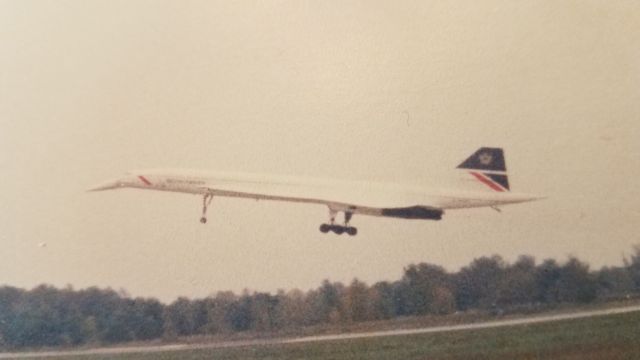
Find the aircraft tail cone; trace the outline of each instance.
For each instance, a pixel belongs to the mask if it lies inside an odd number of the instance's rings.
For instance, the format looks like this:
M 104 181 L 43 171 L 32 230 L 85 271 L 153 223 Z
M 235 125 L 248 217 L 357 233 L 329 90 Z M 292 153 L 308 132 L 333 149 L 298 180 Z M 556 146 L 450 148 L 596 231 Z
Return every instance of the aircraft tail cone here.
M 108 190 L 113 189 L 120 187 L 120 182 L 116 180 L 113 180 L 105 182 L 96 185 L 88 189 L 87 188 L 87 192 L 92 192 Z

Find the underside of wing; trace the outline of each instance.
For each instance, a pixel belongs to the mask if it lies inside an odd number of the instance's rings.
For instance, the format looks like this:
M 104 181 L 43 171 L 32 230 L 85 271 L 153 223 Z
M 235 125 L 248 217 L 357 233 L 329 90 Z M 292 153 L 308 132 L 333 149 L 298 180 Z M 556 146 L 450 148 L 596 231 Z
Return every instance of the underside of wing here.
M 320 204 L 327 205 L 331 210 L 347 212 L 354 214 L 412 219 L 425 219 L 440 220 L 444 211 L 436 207 L 412 204 L 405 199 L 401 192 L 395 191 L 383 191 L 373 188 L 332 185 L 314 184 L 284 184 L 263 182 L 249 183 L 234 183 L 228 182 L 211 184 L 203 188 L 203 192 L 216 196 L 248 198 L 260 200 L 269 200 Z

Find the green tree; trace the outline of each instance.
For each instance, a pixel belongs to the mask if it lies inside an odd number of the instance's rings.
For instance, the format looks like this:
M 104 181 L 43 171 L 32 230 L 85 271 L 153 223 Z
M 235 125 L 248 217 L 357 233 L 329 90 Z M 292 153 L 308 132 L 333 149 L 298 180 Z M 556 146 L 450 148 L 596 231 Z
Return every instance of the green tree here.
M 506 267 L 499 289 L 499 293 L 498 304 L 508 306 L 520 304 L 530 304 L 536 301 L 537 286 L 536 277 L 536 266 L 534 257 L 524 255 L 519 257 L 517 261 L 512 265 Z
M 269 331 L 278 329 L 280 325 L 278 322 L 278 306 L 279 302 L 278 298 L 267 293 L 256 293 L 252 296 L 251 309 L 251 313 L 252 323 L 251 328 L 258 331 Z
M 252 308 L 253 306 L 253 300 L 246 290 L 245 293 L 235 302 L 230 306 L 227 315 L 227 320 L 230 324 L 232 329 L 235 331 L 246 331 L 252 328 L 254 321 Z
M 589 265 L 572 256 L 560 270 L 560 276 L 557 283 L 558 289 L 558 300 L 562 302 L 578 302 L 585 303 L 595 300 L 597 294 L 597 290 L 595 278 L 589 271 Z
M 408 290 L 409 312 L 413 314 L 445 314 L 454 311 L 455 305 L 452 289 L 453 286 L 448 273 L 442 267 L 435 265 L 423 263 L 416 265 L 411 265 L 405 269 L 402 281 L 407 284 Z
M 162 336 L 164 329 L 163 307 L 161 303 L 154 299 L 135 298 L 130 304 L 129 312 L 127 320 L 128 322 L 128 327 L 133 333 L 133 337 L 138 340 L 148 340 L 158 338 Z
M 230 291 L 223 292 L 218 292 L 215 296 L 207 298 L 203 302 L 206 309 L 206 324 L 202 330 L 204 333 L 209 334 L 226 333 L 234 330 L 233 328 L 228 315 L 234 305 L 238 301 L 238 297 Z
M 559 288 L 558 283 L 561 276 L 561 268 L 555 260 L 551 259 L 545 259 L 541 265 L 536 268 L 536 300 L 541 303 L 553 303 L 559 301 Z
M 393 285 L 388 282 L 384 281 L 383 282 L 379 282 L 373 285 L 370 290 L 370 296 L 372 303 L 373 319 L 389 319 L 396 316 Z
M 180 297 L 164 309 L 166 310 L 163 312 L 164 333 L 166 337 L 171 338 L 178 336 L 185 336 L 195 334 L 196 325 L 194 317 L 194 308 L 188 298 Z
M 312 320 L 313 323 L 327 323 L 340 321 L 341 315 L 344 313 L 341 301 L 341 294 L 345 287 L 339 283 L 332 283 L 327 280 L 324 280 L 321 286 L 314 292 L 310 293 L 312 304 L 313 319 Z
M 625 266 L 629 273 L 629 275 L 634 284 L 635 290 L 636 292 L 640 292 L 640 245 L 636 245 L 634 248 L 634 252 L 629 259 L 625 259 Z
M 483 257 L 474 259 L 470 265 L 461 269 L 456 276 L 455 284 L 456 282 L 455 296 L 458 309 L 464 309 L 477 307 L 484 308 L 490 308 L 496 305 L 498 300 L 500 283 L 503 279 L 506 265 L 503 259 L 497 255 L 490 257 Z
M 372 307 L 368 286 L 363 282 L 359 281 L 358 279 L 354 279 L 346 289 L 343 303 L 344 309 L 344 320 L 358 322 L 369 320 L 371 319 Z
M 598 297 L 605 298 L 627 296 L 635 291 L 635 285 L 632 277 L 627 268 L 619 267 L 604 267 L 597 273 L 598 293 Z
M 281 298 L 279 303 L 280 305 L 280 316 L 282 317 L 283 327 L 290 328 L 294 328 L 312 324 L 312 307 L 308 299 L 309 295 L 297 289 L 294 289 L 284 294 Z

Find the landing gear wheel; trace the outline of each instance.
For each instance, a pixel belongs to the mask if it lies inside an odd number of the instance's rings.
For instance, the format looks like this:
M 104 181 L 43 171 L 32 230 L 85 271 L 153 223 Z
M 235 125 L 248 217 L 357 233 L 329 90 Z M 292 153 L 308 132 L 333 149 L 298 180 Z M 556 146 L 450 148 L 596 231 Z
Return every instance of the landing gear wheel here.
M 201 217 L 200 221 L 202 224 L 206 224 L 207 220 L 207 218 L 205 217 Z
M 357 233 L 357 228 L 353 227 L 349 225 L 350 220 L 352 219 L 353 213 L 356 209 L 356 207 L 350 207 L 344 210 L 339 210 L 330 206 L 329 207 L 329 223 L 324 223 L 320 225 L 319 230 L 323 233 L 332 232 L 338 235 L 340 235 L 346 232 L 349 236 L 355 236 Z M 335 223 L 335 219 L 338 211 L 344 211 L 344 225 L 339 225 Z
M 338 225 L 334 225 L 331 230 L 332 230 L 335 234 L 340 235 L 344 233 L 345 229 L 343 226 Z
M 331 230 L 331 226 L 328 224 L 323 223 L 323 224 L 320 225 L 319 230 L 323 233 L 327 233 Z

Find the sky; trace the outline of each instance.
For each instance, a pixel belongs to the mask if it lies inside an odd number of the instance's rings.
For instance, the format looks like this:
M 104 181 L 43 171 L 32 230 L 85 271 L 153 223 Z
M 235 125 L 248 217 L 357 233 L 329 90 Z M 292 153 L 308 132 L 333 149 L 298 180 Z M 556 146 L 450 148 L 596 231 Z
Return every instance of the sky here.
M 79 288 L 94 286 L 124 289 L 134 296 L 152 296 L 168 302 L 179 296 L 202 297 L 223 290 L 311 289 L 327 279 L 349 283 L 354 277 L 370 283 L 401 278 L 403 266 L 427 261 L 454 271 L 479 256 L 497 254 L 512 262 L 521 254 L 564 260 L 574 255 L 595 267 L 619 265 L 640 241 L 640 188 L 636 183 L 640 168 L 640 3 L 631 1 L 335 1 L 33 1 L 0 1 L 0 250 L 0 284 L 30 288 L 42 283 Z M 219 198 L 214 199 L 207 226 L 199 224 L 201 198 L 196 196 L 135 190 L 87 193 L 86 188 L 134 168 L 174 167 L 418 184 L 440 178 L 481 146 L 504 147 L 512 190 L 549 196 L 546 200 L 505 207 L 501 214 L 489 209 L 449 211 L 441 222 L 355 216 L 352 223 L 360 229 L 357 237 L 320 234 L 317 226 L 328 219 L 324 206 Z

